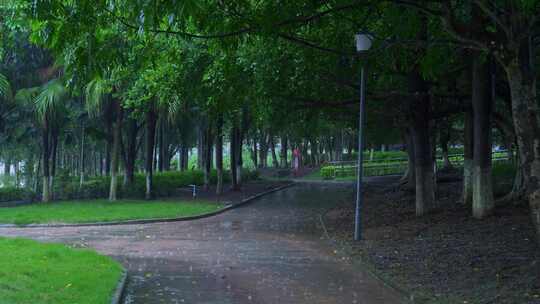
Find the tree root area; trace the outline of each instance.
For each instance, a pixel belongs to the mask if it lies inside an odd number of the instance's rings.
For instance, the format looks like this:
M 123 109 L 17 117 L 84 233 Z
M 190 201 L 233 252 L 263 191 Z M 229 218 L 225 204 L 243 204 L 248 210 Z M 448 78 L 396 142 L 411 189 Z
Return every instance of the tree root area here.
M 367 187 L 363 212 L 364 241 L 352 242 L 354 216 L 354 199 L 342 202 L 325 214 L 324 219 L 329 235 L 337 241 L 337 245 L 350 253 L 354 259 L 360 259 L 381 276 L 410 293 L 417 303 L 516 303 L 540 304 L 540 253 L 527 208 L 513 205 L 498 207 L 492 217 L 483 220 L 472 219 L 470 207 L 459 203 L 461 182 L 438 184 L 439 209 L 427 216 L 420 218 L 415 217 L 414 194 L 402 191 L 386 183 L 370 183 Z

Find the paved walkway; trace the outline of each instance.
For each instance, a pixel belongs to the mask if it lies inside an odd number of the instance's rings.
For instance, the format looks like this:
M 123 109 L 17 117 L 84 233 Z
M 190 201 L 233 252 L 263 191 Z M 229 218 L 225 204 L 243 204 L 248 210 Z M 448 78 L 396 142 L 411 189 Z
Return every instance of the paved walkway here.
M 94 248 L 100 252 L 111 256 L 123 263 L 130 272 L 125 303 L 217 303 L 221 304 L 234 303 L 333 303 L 388 304 L 401 303 L 401 297 L 365 273 L 354 270 L 345 262 L 338 259 L 323 240 L 318 218 L 322 211 L 341 199 L 352 199 L 351 193 L 341 185 L 305 185 L 296 186 L 261 198 L 256 203 L 210 218 L 197 221 L 143 225 L 41 229 L 0 229 L 0 235 L 29 237 L 41 241 L 61 242 Z

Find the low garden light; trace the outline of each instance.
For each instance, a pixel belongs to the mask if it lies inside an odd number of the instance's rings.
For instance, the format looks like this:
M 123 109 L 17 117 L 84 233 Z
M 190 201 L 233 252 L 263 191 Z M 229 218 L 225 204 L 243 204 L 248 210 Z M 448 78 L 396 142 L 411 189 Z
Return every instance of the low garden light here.
M 365 116 L 365 69 L 362 64 L 361 69 L 360 101 L 359 118 L 358 147 L 357 185 L 356 207 L 355 212 L 355 224 L 354 239 L 357 241 L 362 239 L 362 227 L 361 214 L 363 203 L 362 185 L 363 179 L 363 161 L 364 139 L 363 133 Z M 366 33 L 360 33 L 355 35 L 356 49 L 358 53 L 365 53 L 371 48 L 373 40 L 373 36 Z

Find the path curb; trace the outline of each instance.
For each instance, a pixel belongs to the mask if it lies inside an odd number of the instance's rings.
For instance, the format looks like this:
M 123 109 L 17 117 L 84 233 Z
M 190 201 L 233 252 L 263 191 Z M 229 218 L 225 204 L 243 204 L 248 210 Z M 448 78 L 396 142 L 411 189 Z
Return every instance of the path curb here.
M 52 228 L 75 227 L 102 226 L 136 225 L 143 224 L 161 223 L 176 222 L 196 220 L 215 216 L 226 212 L 245 205 L 261 197 L 293 186 L 296 183 L 292 182 L 249 197 L 235 204 L 227 204 L 224 208 L 208 213 L 191 216 L 175 218 L 147 219 L 104 222 L 84 223 L 62 224 L 31 224 L 27 225 L 5 224 L 0 224 L 0 228 Z
M 347 185 L 347 186 L 356 184 L 356 181 L 345 181 L 325 180 L 308 180 L 294 179 L 295 184 L 296 183 L 305 184 L 327 185 Z
M 249 197 L 245 199 L 244 199 L 238 203 L 230 205 L 229 209 L 228 210 L 236 209 L 237 208 L 242 207 L 253 202 L 254 201 L 259 198 L 275 192 L 280 191 L 293 186 L 297 184 L 295 182 L 291 182 L 289 183 L 266 191 Z
M 351 259 L 352 265 L 356 265 L 361 267 L 361 269 L 380 282 L 385 286 L 393 290 L 402 296 L 404 300 L 407 303 L 415 304 L 416 302 L 413 294 L 399 287 L 391 281 L 386 279 L 377 273 L 376 271 L 372 270 L 373 266 L 365 262 L 360 259 Z M 335 245 L 339 244 L 337 240 L 329 235 L 326 225 L 324 221 L 324 217 L 329 210 L 319 215 L 320 224 L 321 224 L 325 237 Z
M 127 284 L 127 278 L 128 274 L 127 270 L 124 269 L 118 282 L 112 298 L 111 300 L 111 304 L 120 304 L 121 302 L 124 291 Z

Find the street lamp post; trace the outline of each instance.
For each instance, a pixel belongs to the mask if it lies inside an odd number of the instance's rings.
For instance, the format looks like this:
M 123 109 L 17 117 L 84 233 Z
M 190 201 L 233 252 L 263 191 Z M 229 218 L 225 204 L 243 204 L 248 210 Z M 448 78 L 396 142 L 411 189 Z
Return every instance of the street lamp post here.
M 362 64 L 361 71 L 360 100 L 359 119 L 358 146 L 358 158 L 357 181 L 356 209 L 355 212 L 355 226 L 354 239 L 357 241 L 362 239 L 362 233 L 361 212 L 363 204 L 362 184 L 363 176 L 363 161 L 364 139 L 363 132 L 365 116 L 365 69 Z M 355 35 L 356 48 L 359 53 L 367 52 L 371 47 L 373 39 L 371 35 L 363 33 Z

